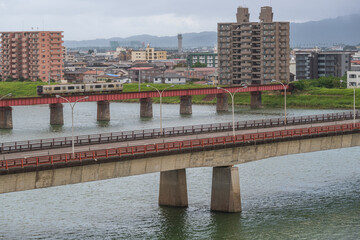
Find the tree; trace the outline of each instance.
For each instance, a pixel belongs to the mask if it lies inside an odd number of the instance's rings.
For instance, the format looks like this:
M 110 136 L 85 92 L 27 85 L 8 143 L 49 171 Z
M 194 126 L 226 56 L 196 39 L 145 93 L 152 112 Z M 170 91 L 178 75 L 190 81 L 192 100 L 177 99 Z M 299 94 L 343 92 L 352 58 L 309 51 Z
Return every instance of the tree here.
M 194 68 L 198 68 L 207 67 L 207 65 L 205 64 L 199 63 L 201 62 L 198 62 L 194 63 L 192 67 Z

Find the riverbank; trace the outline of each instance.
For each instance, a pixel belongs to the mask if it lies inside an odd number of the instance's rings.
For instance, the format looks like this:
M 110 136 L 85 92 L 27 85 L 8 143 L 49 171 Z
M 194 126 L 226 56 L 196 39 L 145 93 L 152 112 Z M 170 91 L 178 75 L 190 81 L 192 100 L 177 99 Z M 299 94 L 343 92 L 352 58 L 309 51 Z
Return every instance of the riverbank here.
M 332 108 L 343 109 L 349 109 L 353 108 L 353 90 L 351 89 L 330 88 L 316 87 L 312 87 L 301 90 L 295 90 L 292 94 L 287 96 L 287 104 L 288 108 L 295 108 L 328 109 Z M 0 82 L 0 97 L 8 93 L 12 93 L 13 97 L 37 97 L 36 90 L 36 86 L 41 85 L 45 85 L 48 83 L 32 82 Z M 279 92 L 262 92 L 262 102 L 264 107 L 282 107 L 284 104 L 284 96 Z M 201 95 L 194 95 L 192 99 L 193 104 L 216 104 L 216 100 L 215 96 Z M 237 93 L 235 96 L 235 105 L 250 105 L 250 93 Z M 175 85 L 173 89 L 204 88 L 211 87 L 213 86 L 208 85 L 185 84 L 187 85 Z M 138 91 L 138 84 L 125 84 L 123 92 L 133 92 Z M 172 104 L 177 104 L 180 102 L 179 97 L 163 97 L 163 103 Z M 360 91 L 359 88 L 356 92 L 356 107 L 360 107 Z M 152 91 L 153 89 L 149 87 L 146 87 L 146 84 L 141 84 L 141 91 Z M 170 86 L 166 84 L 157 84 L 155 86 L 161 90 Z M 123 101 L 124 102 L 138 102 L 137 98 Z M 154 104 L 159 102 L 159 98 L 154 98 L 153 100 Z M 229 96 L 229 104 L 231 104 L 231 99 Z

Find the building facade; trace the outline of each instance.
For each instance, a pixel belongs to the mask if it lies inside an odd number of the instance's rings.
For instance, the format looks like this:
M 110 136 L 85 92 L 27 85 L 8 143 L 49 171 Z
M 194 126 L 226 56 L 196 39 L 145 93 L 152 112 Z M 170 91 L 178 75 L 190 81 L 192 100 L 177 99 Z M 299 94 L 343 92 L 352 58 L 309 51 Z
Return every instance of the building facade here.
M 147 61 L 162 60 L 166 60 L 167 58 L 167 52 L 165 51 L 155 51 L 155 49 L 154 48 L 150 48 L 149 44 L 148 44 L 145 50 L 135 51 L 132 52 L 131 56 L 131 60 L 132 62 L 137 61 Z
M 303 79 L 316 79 L 320 77 L 329 77 L 327 76 L 341 77 L 345 75 L 347 71 L 351 70 L 351 57 L 352 53 L 348 52 L 338 51 L 296 51 L 296 79 L 300 80 Z
M 213 67 L 217 68 L 218 66 L 218 54 L 214 53 L 189 53 L 187 57 L 187 63 L 189 67 L 193 67 L 194 64 L 198 62 L 202 64 L 206 64 L 207 67 Z
M 63 59 L 63 35 L 61 31 L 32 31 L 28 32 L 0 32 L 0 61 L 1 77 L 4 79 L 10 77 L 14 79 L 24 78 L 26 79 L 48 81 L 50 76 L 51 79 L 59 81 L 63 78 L 63 70 L 64 66 Z
M 272 79 L 287 82 L 290 78 L 289 64 L 290 58 L 290 53 L 289 22 L 273 22 L 273 13 L 271 7 L 261 7 L 260 22 L 249 22 L 250 15 L 247 8 L 239 7 L 236 14 L 237 22 L 233 23 L 218 23 L 218 48 L 219 76 L 220 84 L 237 85 L 244 82 L 248 84 L 265 84 L 270 83 Z
M 166 73 L 166 71 L 164 74 L 157 76 L 154 77 L 153 82 L 155 84 L 186 84 L 186 79 L 184 76 L 174 73 L 170 72 Z
M 360 71 L 348 71 L 347 74 L 347 88 L 360 88 Z

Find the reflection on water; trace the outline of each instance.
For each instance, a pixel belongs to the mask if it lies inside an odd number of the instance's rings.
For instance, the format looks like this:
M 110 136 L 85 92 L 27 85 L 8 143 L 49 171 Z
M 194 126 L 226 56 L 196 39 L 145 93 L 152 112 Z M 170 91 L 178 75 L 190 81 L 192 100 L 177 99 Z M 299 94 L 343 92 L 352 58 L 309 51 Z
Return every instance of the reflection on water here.
M 243 213 L 229 214 L 210 212 L 210 205 L 212 168 L 187 169 L 189 207 L 185 209 L 161 207 L 157 206 L 159 183 L 159 173 L 27 191 L 4 194 L 0 195 L 0 239 L 252 239 L 359 239 L 360 232 L 360 147 L 278 157 L 239 165 L 239 170 Z M 111 104 L 112 119 L 107 127 L 99 126 L 96 120 L 96 104 L 88 103 L 80 103 L 76 117 L 76 133 L 88 133 L 158 127 L 158 106 L 154 104 L 154 119 L 139 119 L 138 104 Z M 69 116 L 69 110 L 65 105 L 66 124 L 57 130 L 48 127 L 48 107 L 33 106 L 35 108 L 22 108 L 23 113 L 35 112 L 34 118 L 27 121 L 22 120 L 18 111 L 14 107 L 14 130 L 0 132 L 1 139 L 40 138 L 50 136 L 71 136 L 71 123 L 66 120 Z M 179 117 L 178 106 L 164 105 L 164 125 L 171 126 L 230 121 L 232 114 L 216 114 L 214 106 L 194 106 L 192 117 Z M 246 120 L 281 116 L 282 109 L 270 109 L 252 110 L 237 107 L 237 119 Z M 311 110 L 290 110 L 291 115 L 319 114 L 327 111 Z

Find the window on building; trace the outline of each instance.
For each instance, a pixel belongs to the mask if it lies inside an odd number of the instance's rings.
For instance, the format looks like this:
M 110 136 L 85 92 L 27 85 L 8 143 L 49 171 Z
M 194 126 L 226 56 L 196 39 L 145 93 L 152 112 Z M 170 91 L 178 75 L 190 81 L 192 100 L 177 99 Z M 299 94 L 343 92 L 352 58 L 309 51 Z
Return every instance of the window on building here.
M 356 78 L 356 74 L 349 74 L 349 78 Z

